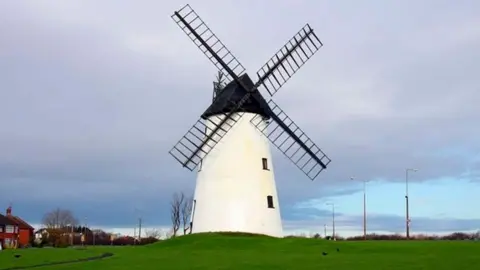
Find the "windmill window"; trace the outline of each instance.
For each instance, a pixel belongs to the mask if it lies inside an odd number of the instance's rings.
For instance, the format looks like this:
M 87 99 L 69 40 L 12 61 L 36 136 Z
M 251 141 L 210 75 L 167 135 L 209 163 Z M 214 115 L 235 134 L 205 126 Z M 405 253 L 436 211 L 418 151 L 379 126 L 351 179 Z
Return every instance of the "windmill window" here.
M 274 208 L 273 200 L 273 196 L 269 195 L 268 197 L 267 195 L 267 202 L 268 208 Z
M 198 163 L 199 167 L 198 166 L 198 171 L 199 173 L 202 169 L 202 161 L 204 160 L 200 160 L 199 165 Z
M 268 163 L 267 158 L 262 158 L 262 162 L 263 170 L 269 170 L 268 165 Z

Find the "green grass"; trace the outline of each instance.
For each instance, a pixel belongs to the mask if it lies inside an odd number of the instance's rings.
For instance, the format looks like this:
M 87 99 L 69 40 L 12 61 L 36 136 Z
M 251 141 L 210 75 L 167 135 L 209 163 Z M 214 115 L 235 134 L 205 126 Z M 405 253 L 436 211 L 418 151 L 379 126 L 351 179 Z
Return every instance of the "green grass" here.
M 22 257 L 19 261 L 25 259 L 25 264 L 32 264 L 35 257 L 39 259 L 58 257 L 59 260 L 74 256 L 96 255 L 106 252 L 115 253 L 113 257 L 97 261 L 38 268 L 36 269 L 99 269 L 103 270 L 124 269 L 241 269 L 333 269 L 337 270 L 378 269 L 386 269 L 390 270 L 401 269 L 449 269 L 477 269 L 480 250 L 480 242 L 468 241 L 379 241 L 337 242 L 314 239 L 291 238 L 285 239 L 277 239 L 261 236 L 208 234 L 187 236 L 160 242 L 152 245 L 131 247 L 90 247 L 86 250 L 57 249 L 27 250 L 21 251 Z M 15 264 L 13 259 L 4 253 L 0 255 L 0 269 L 4 268 L 4 260 L 9 265 Z M 321 255 L 323 251 L 328 252 L 326 256 Z
M 26 267 L 34 265 L 46 263 L 85 258 L 101 255 L 102 253 L 101 251 L 94 249 L 74 249 L 68 248 L 60 249 L 47 248 L 43 249 L 18 249 L 16 250 L 8 249 L 0 251 L 0 269 L 15 267 Z M 14 258 L 15 253 L 22 256 L 19 258 Z

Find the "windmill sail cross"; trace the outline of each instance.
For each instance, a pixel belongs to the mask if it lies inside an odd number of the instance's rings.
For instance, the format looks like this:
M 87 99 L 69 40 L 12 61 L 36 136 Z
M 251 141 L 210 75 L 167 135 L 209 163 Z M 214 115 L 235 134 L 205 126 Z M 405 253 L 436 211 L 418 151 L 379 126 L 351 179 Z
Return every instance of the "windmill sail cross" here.
M 310 139 L 273 101 L 265 102 L 258 89 L 265 89 L 272 97 L 323 45 L 308 23 L 299 31 L 257 71 L 258 82 L 253 83 L 245 72 L 245 68 L 233 55 L 190 6 L 186 5 L 172 15 L 173 19 L 182 30 L 219 70 L 218 82 L 214 83 L 214 91 L 211 105 L 169 152 L 184 166 L 192 170 L 198 166 L 201 162 L 243 116 L 245 111 L 257 114 L 249 121 L 258 128 L 262 128 L 265 136 L 311 179 L 315 178 L 331 161 Z M 265 126 L 258 124 L 268 118 L 274 119 Z M 274 129 L 266 134 L 267 127 Z M 224 77 L 224 84 L 221 83 L 221 77 Z M 257 111 L 248 108 L 257 108 Z

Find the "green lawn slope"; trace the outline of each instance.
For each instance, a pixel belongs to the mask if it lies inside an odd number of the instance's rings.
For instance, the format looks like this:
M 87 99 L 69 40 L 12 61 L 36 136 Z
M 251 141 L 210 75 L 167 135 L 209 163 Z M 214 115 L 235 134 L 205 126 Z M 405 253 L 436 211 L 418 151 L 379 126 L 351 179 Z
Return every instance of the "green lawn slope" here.
M 16 267 L 16 268 L 33 266 L 35 265 L 55 262 L 75 260 L 98 256 L 102 254 L 101 250 L 92 249 L 78 249 L 66 248 L 60 249 L 47 248 L 43 249 L 19 249 L 15 250 L 9 249 L 0 251 L 0 270 Z M 19 255 L 19 257 L 15 257 L 15 255 Z
M 109 252 L 116 254 L 112 257 L 91 262 L 36 268 L 40 269 L 99 269 L 103 270 L 120 269 L 272 269 L 333 269 L 337 270 L 372 269 L 402 270 L 409 269 L 478 269 L 480 260 L 480 242 L 470 241 L 379 241 L 337 242 L 314 239 L 291 238 L 277 239 L 264 236 L 256 236 L 229 234 L 200 234 L 184 236 L 150 245 L 131 247 L 89 247 L 87 251 L 98 254 Z M 25 256 L 35 256 L 43 253 L 52 256 L 58 252 L 60 258 L 65 249 L 48 249 L 36 251 L 26 250 L 22 252 Z M 0 270 L 2 266 L 3 255 L 0 259 Z M 323 252 L 329 253 L 323 256 Z M 10 264 L 12 259 L 8 258 Z

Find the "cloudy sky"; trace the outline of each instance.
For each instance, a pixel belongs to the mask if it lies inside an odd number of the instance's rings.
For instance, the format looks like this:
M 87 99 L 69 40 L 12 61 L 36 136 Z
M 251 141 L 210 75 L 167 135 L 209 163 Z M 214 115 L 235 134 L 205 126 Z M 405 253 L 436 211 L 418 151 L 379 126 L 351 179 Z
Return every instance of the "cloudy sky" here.
M 473 0 L 310 1 L 304 0 L 239 1 L 189 0 L 192 6 L 252 74 L 308 21 L 325 46 L 275 95 L 275 100 L 332 159 L 331 165 L 313 183 L 280 153 L 273 149 L 277 183 L 285 231 L 323 232 L 324 224 L 331 224 L 331 208 L 325 202 L 334 202 L 339 235 L 362 233 L 362 181 L 367 181 L 368 226 L 371 232 L 404 232 L 405 168 L 419 168 L 418 172 L 410 174 L 412 232 L 439 233 L 480 229 L 480 124 L 480 49 L 480 2 Z M 196 175 L 180 166 L 167 152 L 208 106 L 216 69 L 172 21 L 170 15 L 185 4 L 177 1 L 51 0 L 2 0 L 0 6 L 0 208 L 13 204 L 14 213 L 35 224 L 40 223 L 43 213 L 57 207 L 69 209 L 93 226 L 105 228 L 131 228 L 139 215 L 143 217 L 146 227 L 169 227 L 169 201 L 174 192 L 193 193 Z

